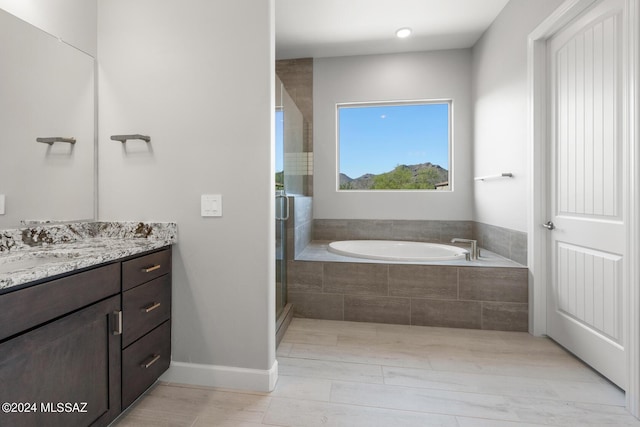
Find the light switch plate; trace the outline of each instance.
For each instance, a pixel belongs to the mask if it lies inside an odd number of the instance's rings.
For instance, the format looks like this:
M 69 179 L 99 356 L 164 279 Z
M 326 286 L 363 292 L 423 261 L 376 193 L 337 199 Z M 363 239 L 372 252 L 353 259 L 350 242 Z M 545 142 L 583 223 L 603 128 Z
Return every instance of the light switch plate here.
M 201 195 L 201 217 L 222 217 L 222 196 L 218 194 L 207 194 L 205 195 Z
M 5 213 L 5 195 L 1 194 L 0 195 L 0 215 L 4 215 Z

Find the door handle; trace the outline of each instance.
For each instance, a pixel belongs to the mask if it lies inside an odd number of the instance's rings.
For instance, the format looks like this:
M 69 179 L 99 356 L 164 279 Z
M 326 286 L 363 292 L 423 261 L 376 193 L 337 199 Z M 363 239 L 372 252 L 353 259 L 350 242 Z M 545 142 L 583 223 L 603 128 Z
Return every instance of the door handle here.
M 554 230 L 556 228 L 553 222 L 552 221 L 548 221 L 545 223 L 541 225 L 549 230 Z
M 285 203 L 285 207 L 282 209 L 285 213 L 285 214 L 279 217 L 276 216 L 276 220 L 287 221 L 289 218 L 289 203 L 288 196 L 284 195 L 276 195 L 276 199 L 283 199 Z

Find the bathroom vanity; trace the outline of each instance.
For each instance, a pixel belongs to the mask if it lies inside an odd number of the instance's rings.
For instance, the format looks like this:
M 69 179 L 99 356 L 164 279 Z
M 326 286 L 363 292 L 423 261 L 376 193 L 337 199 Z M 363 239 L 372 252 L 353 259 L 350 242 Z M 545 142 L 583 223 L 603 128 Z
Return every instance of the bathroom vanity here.
M 0 426 L 105 426 L 112 421 L 153 383 L 169 367 L 171 350 L 171 245 L 176 239 L 143 239 L 139 238 L 86 238 L 75 242 L 75 247 L 84 246 L 84 251 L 59 253 L 61 247 L 70 248 L 68 243 L 24 252 L 15 260 L 0 252 L 0 372 L 0 399 L 2 406 Z M 60 269 L 70 269 L 64 273 L 29 281 L 28 277 L 42 275 L 42 269 L 56 272 Z M 70 270 L 71 264 L 83 265 L 97 260 L 95 265 Z M 9 277 L 15 282 L 8 285 L 3 280 Z M 12 263 L 20 270 L 10 272 Z

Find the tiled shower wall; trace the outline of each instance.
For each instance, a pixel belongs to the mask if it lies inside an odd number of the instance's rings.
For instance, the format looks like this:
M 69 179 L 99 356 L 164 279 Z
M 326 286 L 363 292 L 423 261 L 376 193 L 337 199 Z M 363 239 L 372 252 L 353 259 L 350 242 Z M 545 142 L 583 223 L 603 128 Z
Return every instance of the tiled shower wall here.
M 289 205 L 290 218 L 287 222 L 287 260 L 294 260 L 300 253 L 313 239 L 314 223 L 312 215 L 313 215 L 312 197 L 304 196 L 288 196 L 290 207 Z
M 276 73 L 284 85 L 287 92 L 302 114 L 303 120 L 303 145 L 302 153 L 297 153 L 295 158 L 291 158 L 288 160 L 305 165 L 299 174 L 303 177 L 304 187 L 304 194 L 309 196 L 313 194 L 313 86 L 313 58 L 301 58 L 295 59 L 280 60 L 276 61 Z

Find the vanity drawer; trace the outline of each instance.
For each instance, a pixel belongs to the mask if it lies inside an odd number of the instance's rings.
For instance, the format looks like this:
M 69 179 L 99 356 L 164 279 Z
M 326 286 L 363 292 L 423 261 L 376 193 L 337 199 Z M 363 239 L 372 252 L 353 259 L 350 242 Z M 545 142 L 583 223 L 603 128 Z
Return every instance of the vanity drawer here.
M 131 260 L 122 263 L 122 290 L 124 291 L 154 279 L 170 272 L 171 270 L 171 250 L 167 249 L 159 252 L 154 253 Z
M 79 273 L 38 285 L 7 293 L 0 296 L 0 340 L 8 337 L 105 298 L 119 293 L 120 263 L 116 263 Z
M 170 348 L 171 334 L 170 321 L 167 321 L 158 327 L 123 351 L 122 358 L 122 409 L 126 408 L 141 394 L 158 379 L 161 374 L 168 369 L 170 362 Z
M 128 346 L 140 337 L 171 317 L 171 275 L 165 275 L 129 290 L 123 293 L 123 332 L 122 347 L 124 348 Z

